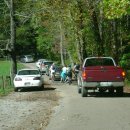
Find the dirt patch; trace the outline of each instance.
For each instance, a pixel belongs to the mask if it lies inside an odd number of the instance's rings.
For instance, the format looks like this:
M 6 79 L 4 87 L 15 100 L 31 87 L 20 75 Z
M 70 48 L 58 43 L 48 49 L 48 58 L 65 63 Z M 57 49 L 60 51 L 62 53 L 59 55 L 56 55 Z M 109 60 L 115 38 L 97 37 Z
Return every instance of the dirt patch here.
M 125 86 L 124 88 L 124 92 L 129 93 L 130 93 L 130 87 L 129 86 Z

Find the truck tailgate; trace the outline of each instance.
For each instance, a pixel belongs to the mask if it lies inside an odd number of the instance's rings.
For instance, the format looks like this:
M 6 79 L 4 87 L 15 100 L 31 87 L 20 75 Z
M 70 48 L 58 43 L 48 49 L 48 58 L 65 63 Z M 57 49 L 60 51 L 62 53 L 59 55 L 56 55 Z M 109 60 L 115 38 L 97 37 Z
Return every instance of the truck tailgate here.
M 87 82 L 91 81 L 89 82 L 96 81 L 114 81 L 114 82 L 118 81 L 122 81 L 123 79 L 122 74 L 123 70 L 120 68 L 116 66 L 90 66 L 92 67 L 88 67 L 84 68 L 83 72 L 84 70 L 86 74 L 86 78 L 83 80 L 86 80 Z

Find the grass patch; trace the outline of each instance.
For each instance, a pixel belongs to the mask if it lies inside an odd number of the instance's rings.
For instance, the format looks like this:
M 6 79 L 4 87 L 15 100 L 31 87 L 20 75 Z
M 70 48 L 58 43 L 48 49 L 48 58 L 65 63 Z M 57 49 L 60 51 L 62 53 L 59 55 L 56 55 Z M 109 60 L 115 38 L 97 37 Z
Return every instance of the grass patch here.
M 11 62 L 6 60 L 5 61 L 3 60 L 1 61 L 0 59 L 0 96 L 3 96 L 8 94 L 13 91 L 14 88 L 13 85 L 10 85 L 10 81 L 5 81 L 6 80 L 6 76 L 10 76 L 11 64 Z M 17 68 L 18 70 L 24 68 L 24 65 L 20 63 L 17 63 Z M 6 83 L 5 88 L 3 88 L 3 82 Z M 3 80 L 4 79 L 4 82 Z
M 9 61 L 0 61 L 0 77 L 1 75 L 5 76 L 10 75 L 11 66 L 11 62 Z M 24 66 L 24 65 L 20 63 L 17 64 L 17 68 L 18 70 L 25 67 Z
M 0 69 L 1 67 L 0 71 L 0 75 L 3 76 L 10 75 L 10 70 L 11 62 L 7 61 L 0 61 Z
M 11 86 L 6 86 L 6 88 L 2 89 L 4 88 L 0 88 L 0 96 L 6 96 L 7 95 L 15 89 Z

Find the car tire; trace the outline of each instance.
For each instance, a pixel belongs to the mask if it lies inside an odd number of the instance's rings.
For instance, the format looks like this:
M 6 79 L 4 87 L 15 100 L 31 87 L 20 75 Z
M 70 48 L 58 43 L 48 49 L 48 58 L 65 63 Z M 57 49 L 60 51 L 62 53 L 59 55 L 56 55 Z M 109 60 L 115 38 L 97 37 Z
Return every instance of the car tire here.
M 17 92 L 18 92 L 18 88 L 14 88 L 14 91 Z
M 82 97 L 87 97 L 88 93 L 88 90 L 84 87 L 81 88 L 81 93 Z
M 81 87 L 78 86 L 78 93 L 81 93 Z
M 44 84 L 42 84 L 42 87 L 41 85 L 40 90 L 43 90 L 44 88 Z
M 120 88 L 116 88 L 116 92 L 119 96 L 123 96 L 123 87 L 118 87 Z
M 79 77 L 77 81 L 78 85 L 78 93 L 81 93 L 81 87 Z

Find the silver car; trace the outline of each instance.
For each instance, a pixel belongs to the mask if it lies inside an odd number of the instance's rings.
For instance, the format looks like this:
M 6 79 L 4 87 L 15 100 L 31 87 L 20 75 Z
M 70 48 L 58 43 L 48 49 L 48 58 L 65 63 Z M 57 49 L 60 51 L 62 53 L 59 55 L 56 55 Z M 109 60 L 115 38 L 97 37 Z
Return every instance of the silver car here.
M 24 63 L 34 62 L 34 59 L 32 55 L 24 55 L 20 57 L 20 61 Z

